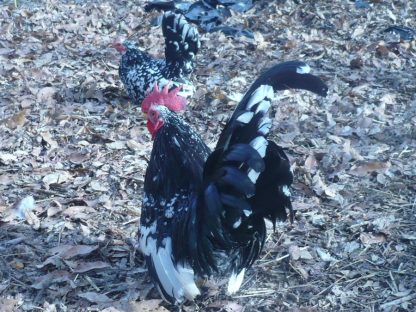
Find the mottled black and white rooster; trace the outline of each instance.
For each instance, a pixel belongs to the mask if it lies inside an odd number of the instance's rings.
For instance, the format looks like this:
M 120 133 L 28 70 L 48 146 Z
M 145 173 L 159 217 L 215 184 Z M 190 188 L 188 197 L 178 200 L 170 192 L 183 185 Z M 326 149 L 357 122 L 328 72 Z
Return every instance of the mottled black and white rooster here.
M 139 234 L 139 244 L 145 256 L 150 275 L 163 297 L 171 303 L 179 304 L 187 300 L 192 300 L 201 293 L 195 279 L 216 276 L 228 277 L 228 294 L 234 293 L 240 288 L 246 271 L 258 257 L 263 247 L 266 234 L 265 217 L 274 223 L 277 219 L 286 220 L 288 213 L 292 219 L 292 210 L 289 187 L 293 179 L 288 158 L 279 146 L 267 139 L 272 123 L 268 115 L 275 90 L 294 88 L 309 90 L 325 97 L 328 89 L 321 79 L 309 73 L 309 66 L 302 62 L 294 61 L 276 65 L 260 76 L 254 83 L 239 104 L 225 127 L 213 152 L 207 147 L 198 134 L 174 112 L 183 100 L 173 91 L 155 89 L 149 96 L 151 100 L 142 108 L 147 114 L 148 121 L 147 126 L 154 140 L 153 148 L 145 177 L 142 209 Z
M 165 41 L 165 59 L 158 59 L 154 58 L 139 48 L 132 42 L 127 40 L 117 39 L 113 42 L 113 46 L 122 54 L 119 70 L 119 75 L 130 98 L 133 102 L 139 104 L 151 90 L 156 82 L 160 85 L 165 85 L 170 81 L 178 85 L 182 85 L 186 95 L 191 95 L 193 88 L 189 80 L 190 75 L 193 70 L 195 57 L 200 46 L 199 35 L 197 29 L 188 23 L 183 15 L 168 12 L 163 15 L 162 22 L 162 30 Z

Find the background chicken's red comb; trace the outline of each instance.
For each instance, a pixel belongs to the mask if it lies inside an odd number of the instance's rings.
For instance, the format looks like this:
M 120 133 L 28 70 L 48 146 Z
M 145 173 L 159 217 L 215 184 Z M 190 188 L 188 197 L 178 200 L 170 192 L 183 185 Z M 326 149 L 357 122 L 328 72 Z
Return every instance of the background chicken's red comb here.
M 142 112 L 147 113 L 151 105 L 161 105 L 166 106 L 169 110 L 177 112 L 182 110 L 186 107 L 187 103 L 186 99 L 183 97 L 178 95 L 182 87 L 178 87 L 170 91 L 169 90 L 169 84 L 165 85 L 165 86 L 161 91 L 156 83 L 155 84 L 153 90 L 146 97 L 141 104 Z

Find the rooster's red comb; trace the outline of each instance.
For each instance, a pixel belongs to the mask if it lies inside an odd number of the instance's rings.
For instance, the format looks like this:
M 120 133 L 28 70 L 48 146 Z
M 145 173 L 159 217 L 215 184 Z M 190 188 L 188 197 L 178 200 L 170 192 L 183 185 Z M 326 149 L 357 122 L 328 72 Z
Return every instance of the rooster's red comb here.
M 166 106 L 169 110 L 177 112 L 182 110 L 186 107 L 187 103 L 186 99 L 177 93 L 181 91 L 181 87 L 174 88 L 173 90 L 169 91 L 169 83 L 165 85 L 163 89 L 159 90 L 158 84 L 155 83 L 153 90 L 148 94 L 141 104 L 142 112 L 147 113 L 151 105 L 161 105 Z

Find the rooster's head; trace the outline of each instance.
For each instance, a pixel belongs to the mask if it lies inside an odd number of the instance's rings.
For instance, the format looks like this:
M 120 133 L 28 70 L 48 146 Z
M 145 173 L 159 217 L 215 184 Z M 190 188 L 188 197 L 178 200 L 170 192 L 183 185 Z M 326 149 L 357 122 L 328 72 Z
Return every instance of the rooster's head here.
M 112 43 L 112 47 L 116 49 L 119 53 L 124 54 L 127 50 L 128 49 L 125 43 L 125 38 L 123 37 L 117 37 Z
M 163 119 L 160 115 L 160 107 L 166 107 L 166 110 L 175 112 L 182 111 L 186 107 L 187 103 L 186 99 L 177 93 L 181 91 L 181 87 L 179 87 L 169 90 L 169 83 L 162 88 L 164 89 L 159 89 L 158 84 L 155 84 L 153 89 L 146 97 L 143 101 L 141 105 L 142 112 L 147 115 L 147 127 L 153 138 L 154 138 L 157 132 L 163 125 Z

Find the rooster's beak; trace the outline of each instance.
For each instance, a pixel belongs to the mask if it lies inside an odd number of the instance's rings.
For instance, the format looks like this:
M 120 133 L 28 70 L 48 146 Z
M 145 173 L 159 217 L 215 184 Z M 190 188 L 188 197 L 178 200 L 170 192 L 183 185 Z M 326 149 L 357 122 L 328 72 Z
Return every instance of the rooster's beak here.
M 148 114 L 145 112 L 143 112 L 144 119 L 147 120 Z

